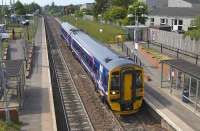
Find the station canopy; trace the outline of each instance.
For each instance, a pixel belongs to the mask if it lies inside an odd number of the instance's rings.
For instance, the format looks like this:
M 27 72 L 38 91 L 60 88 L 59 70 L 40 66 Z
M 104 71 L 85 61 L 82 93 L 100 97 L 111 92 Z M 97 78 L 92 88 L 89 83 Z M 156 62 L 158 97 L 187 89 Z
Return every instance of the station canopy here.
M 4 61 L 6 67 L 5 71 L 6 70 L 7 77 L 12 77 L 19 76 L 21 72 L 21 68 L 23 68 L 23 60 L 7 60 L 9 61 Z
M 195 64 L 193 64 L 181 59 L 174 59 L 170 60 L 164 60 L 160 62 L 168 65 L 171 66 L 171 67 L 181 71 L 184 72 L 184 73 L 189 75 L 195 78 L 200 80 L 200 66 L 199 66 Z

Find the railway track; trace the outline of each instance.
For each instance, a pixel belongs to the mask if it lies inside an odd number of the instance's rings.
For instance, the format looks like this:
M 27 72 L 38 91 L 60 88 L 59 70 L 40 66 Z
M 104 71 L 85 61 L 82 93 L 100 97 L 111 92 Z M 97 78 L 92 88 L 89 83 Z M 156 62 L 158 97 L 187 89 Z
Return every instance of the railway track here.
M 61 100 L 61 106 L 63 110 L 63 115 L 64 119 L 66 123 L 66 126 L 61 129 L 65 130 L 67 130 L 65 129 L 72 131 L 74 130 L 79 131 L 77 130 L 86 131 L 93 131 L 94 129 L 92 124 L 90 120 L 80 97 L 77 90 L 67 65 L 61 52 L 55 40 L 51 40 L 54 41 L 49 44 L 55 44 L 50 46 L 53 47 L 54 45 L 54 48 L 51 48 L 51 52 L 52 60 L 54 64 L 54 70 L 55 68 L 54 74 L 56 77 L 58 85 L 58 89 L 57 92 L 60 96 Z M 51 39 L 53 38 L 51 34 L 51 30 L 47 30 L 49 37 L 47 38 Z M 47 21 L 47 28 L 49 28 L 49 25 Z M 58 116 L 61 117 L 63 117 L 62 116 Z
M 148 111 L 152 109 L 145 104 L 147 103 L 143 104 L 142 108 L 136 113 L 128 116 L 124 116 L 124 117 L 116 115 L 116 117 L 119 121 L 122 127 L 125 131 L 165 131 L 167 130 L 163 128 L 162 129 L 161 124 L 159 119 L 161 118 L 159 118 L 155 119 L 155 116 L 152 115 L 152 111 L 150 112 Z
M 118 115 L 114 115 L 106 105 L 102 103 L 97 94 L 95 93 L 94 86 L 87 74 L 82 67 L 73 57 L 71 53 L 72 52 L 67 49 L 66 45 L 60 36 L 59 23 L 52 17 L 47 20 L 51 23 L 51 27 L 54 32 L 54 35 L 50 37 L 57 39 L 57 43 L 59 43 L 59 46 L 61 50 L 61 53 L 64 54 L 63 56 L 72 75 L 72 78 L 77 86 L 77 89 L 79 93 L 84 105 L 85 105 L 87 112 L 91 112 L 87 115 L 90 117 L 91 122 L 93 125 L 95 130 L 99 130 L 108 131 L 112 130 L 117 131 L 125 131 L 123 130 L 130 131 L 160 131 L 165 130 L 161 128 L 161 126 L 160 121 L 156 120 L 146 109 L 146 106 L 142 106 L 144 107 L 137 113 L 129 116 L 122 117 Z

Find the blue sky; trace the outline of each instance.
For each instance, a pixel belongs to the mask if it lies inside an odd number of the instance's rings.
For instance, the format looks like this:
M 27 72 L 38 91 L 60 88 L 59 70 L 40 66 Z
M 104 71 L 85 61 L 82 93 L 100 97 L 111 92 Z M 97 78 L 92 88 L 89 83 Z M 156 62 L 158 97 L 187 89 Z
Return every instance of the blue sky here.
M 42 6 L 49 4 L 52 4 L 50 3 L 55 2 L 56 5 L 63 5 L 76 4 L 80 4 L 90 2 L 94 2 L 94 0 L 19 0 L 24 3 L 28 3 L 35 2 Z M 9 4 L 10 2 L 10 0 L 3 0 L 3 1 L 7 3 L 5 4 Z M 0 0 L 0 4 L 1 2 L 2 0 Z M 14 0 L 16 1 L 18 0 Z

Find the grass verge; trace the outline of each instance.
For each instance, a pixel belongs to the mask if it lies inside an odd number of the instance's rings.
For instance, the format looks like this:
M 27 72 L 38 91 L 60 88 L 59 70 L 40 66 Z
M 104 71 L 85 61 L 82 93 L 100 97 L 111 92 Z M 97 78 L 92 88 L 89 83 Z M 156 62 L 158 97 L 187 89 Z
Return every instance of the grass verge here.
M 150 53 L 153 57 L 154 58 L 159 61 L 171 59 L 172 58 L 168 56 L 160 53 L 160 52 L 155 49 L 146 47 L 147 46 L 142 46 L 142 50 L 143 49 L 148 53 Z
M 9 123 L 6 123 L 0 120 L 0 131 L 20 131 L 20 129 L 22 125 L 21 123 L 11 123 L 13 122 Z
M 115 42 L 115 37 L 120 34 L 124 34 L 124 33 L 123 29 L 117 26 L 115 26 L 108 24 L 103 24 L 99 23 L 96 21 L 82 20 L 84 19 L 78 18 L 76 22 L 76 19 L 74 17 L 70 16 L 63 16 L 65 17 L 61 17 L 62 22 L 63 21 L 66 21 L 77 27 L 81 29 L 85 32 L 89 34 L 91 36 L 99 41 L 103 42 L 104 43 L 110 44 Z M 100 33 L 100 29 L 103 29 L 102 33 L 101 31 Z

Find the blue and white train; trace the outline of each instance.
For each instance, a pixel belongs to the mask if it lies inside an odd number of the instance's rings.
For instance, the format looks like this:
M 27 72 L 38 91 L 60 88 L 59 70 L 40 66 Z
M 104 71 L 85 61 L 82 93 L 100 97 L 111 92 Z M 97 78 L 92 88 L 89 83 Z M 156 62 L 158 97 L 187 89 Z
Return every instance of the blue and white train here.
M 138 111 L 142 104 L 144 93 L 144 77 L 143 68 L 139 66 L 134 64 L 134 62 L 126 58 L 121 57 L 106 47 L 102 44 L 96 41 L 86 34 L 68 23 L 61 23 L 61 34 L 64 40 L 69 47 L 73 52 L 80 62 L 89 73 L 95 84 L 97 90 L 101 96 L 101 97 L 105 99 L 110 107 L 113 111 L 119 114 L 130 114 Z

